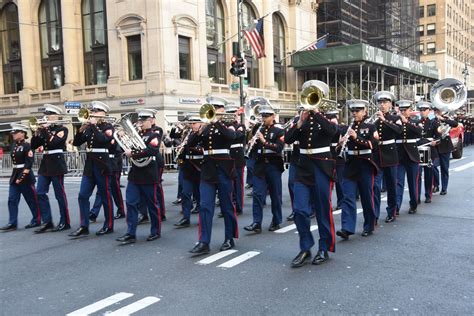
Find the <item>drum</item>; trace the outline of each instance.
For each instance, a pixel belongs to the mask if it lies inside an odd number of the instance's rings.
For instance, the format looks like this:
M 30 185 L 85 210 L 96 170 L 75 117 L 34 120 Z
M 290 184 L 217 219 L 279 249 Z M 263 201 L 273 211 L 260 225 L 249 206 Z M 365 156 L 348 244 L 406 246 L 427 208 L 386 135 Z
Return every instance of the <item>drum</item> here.
M 432 165 L 431 154 L 431 150 L 430 146 L 422 146 L 418 147 L 420 159 L 420 166 L 428 166 L 428 167 Z

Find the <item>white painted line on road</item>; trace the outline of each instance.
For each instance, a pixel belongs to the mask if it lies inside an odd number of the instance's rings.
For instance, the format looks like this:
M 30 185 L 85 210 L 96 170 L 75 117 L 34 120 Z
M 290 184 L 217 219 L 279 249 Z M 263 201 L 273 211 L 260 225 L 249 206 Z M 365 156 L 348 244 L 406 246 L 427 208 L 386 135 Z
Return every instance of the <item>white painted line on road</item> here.
M 221 264 L 216 267 L 223 268 L 231 268 L 260 254 L 260 252 L 254 251 L 249 251 L 235 258 Z
M 470 163 L 465 164 L 455 168 L 451 169 L 453 171 L 457 172 L 462 171 L 469 168 L 474 167 L 474 162 L 470 162 Z
M 311 224 L 310 229 L 311 232 L 317 230 L 318 229 L 318 225 L 312 225 Z
M 134 295 L 135 294 L 129 293 L 121 292 L 116 294 L 115 294 L 85 307 L 67 314 L 66 316 L 70 316 L 87 315 L 94 313 L 106 307 L 128 298 Z
M 449 162 L 453 163 L 458 162 L 466 158 L 467 157 L 462 157 L 458 159 L 453 159 Z
M 118 316 L 129 315 L 145 308 L 151 305 L 160 301 L 160 298 L 150 296 L 142 299 L 133 303 L 123 307 L 111 313 L 108 313 L 107 316 Z
M 313 232 L 313 231 L 318 230 L 318 225 L 311 225 L 310 227 L 310 231 Z M 357 214 L 361 213 L 362 211 L 363 213 L 363 209 L 357 209 Z M 339 212 L 336 214 L 339 214 L 343 211 L 337 211 L 332 213 L 334 214 L 333 215 L 337 212 Z M 296 231 L 295 234 L 298 234 L 298 231 Z
M 221 259 L 238 251 L 239 250 L 225 250 L 227 251 L 223 251 L 210 256 L 195 263 L 201 265 L 206 265 L 212 263 Z
M 291 224 L 291 225 L 286 226 L 275 231 L 275 233 L 285 233 L 292 230 L 296 229 L 296 225 L 295 224 Z
M 338 211 L 334 211 L 333 214 L 334 215 L 338 215 L 342 213 L 342 210 L 336 210 Z

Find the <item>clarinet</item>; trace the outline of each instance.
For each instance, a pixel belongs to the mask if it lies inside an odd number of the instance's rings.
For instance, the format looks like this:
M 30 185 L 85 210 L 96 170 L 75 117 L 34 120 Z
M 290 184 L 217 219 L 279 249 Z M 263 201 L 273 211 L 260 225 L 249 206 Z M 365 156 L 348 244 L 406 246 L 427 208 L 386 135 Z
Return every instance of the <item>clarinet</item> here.
M 345 151 L 349 137 L 348 138 L 349 132 L 352 128 L 355 122 L 355 119 L 353 119 L 350 125 L 349 125 L 347 130 L 343 138 L 345 138 L 344 141 L 341 146 L 340 152 L 338 155 L 339 158 L 341 158 L 345 159 Z
M 251 156 L 249 156 L 258 139 L 258 133 L 261 132 L 262 128 L 264 128 L 264 126 L 262 125 L 251 139 L 248 144 L 248 146 L 244 156 L 248 159 Z

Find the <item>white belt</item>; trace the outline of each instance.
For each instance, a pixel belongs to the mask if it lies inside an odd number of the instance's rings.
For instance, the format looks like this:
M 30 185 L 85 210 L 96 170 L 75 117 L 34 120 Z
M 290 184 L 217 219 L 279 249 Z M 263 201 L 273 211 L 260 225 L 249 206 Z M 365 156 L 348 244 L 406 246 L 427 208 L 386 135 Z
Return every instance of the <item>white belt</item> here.
M 51 150 L 45 151 L 42 153 L 46 155 L 50 154 L 63 153 L 63 149 L 54 149 L 56 150 Z
M 395 139 L 389 139 L 391 140 L 381 141 L 380 140 L 379 145 L 386 145 L 395 143 Z
M 229 147 L 232 148 L 236 148 L 243 147 L 243 144 L 241 143 L 237 143 L 239 144 L 233 144 Z
M 336 147 L 338 144 L 339 143 L 331 143 L 331 147 Z
M 113 154 L 109 154 L 109 158 L 115 158 L 115 155 Z
M 348 149 L 347 154 L 352 155 L 357 155 L 368 154 L 372 153 L 371 149 L 366 149 L 364 150 L 349 150 Z
M 107 153 L 109 152 L 108 149 L 102 148 L 86 148 L 86 152 L 99 153 Z
M 24 168 L 25 164 L 15 164 L 17 165 L 13 165 L 14 170 L 15 169 Z
M 268 149 L 264 149 L 263 153 L 265 154 L 270 153 L 274 153 L 276 154 L 277 152 L 273 150 Z M 260 149 L 259 148 L 258 153 L 262 153 L 262 150 Z
M 203 151 L 204 155 L 210 155 L 225 154 L 229 154 L 229 150 L 227 149 L 215 149 L 213 150 L 205 150 Z
M 426 140 L 431 141 L 433 141 L 433 138 L 426 138 Z
M 198 159 L 202 159 L 205 157 L 202 155 L 186 155 L 185 158 L 188 159 L 194 160 Z
M 408 139 L 404 140 L 396 140 L 397 145 L 398 144 L 407 143 L 415 143 L 418 141 L 415 139 Z
M 330 148 L 328 145 L 327 147 L 313 148 L 303 149 L 305 148 L 300 148 L 300 154 L 315 154 L 327 152 L 330 152 Z

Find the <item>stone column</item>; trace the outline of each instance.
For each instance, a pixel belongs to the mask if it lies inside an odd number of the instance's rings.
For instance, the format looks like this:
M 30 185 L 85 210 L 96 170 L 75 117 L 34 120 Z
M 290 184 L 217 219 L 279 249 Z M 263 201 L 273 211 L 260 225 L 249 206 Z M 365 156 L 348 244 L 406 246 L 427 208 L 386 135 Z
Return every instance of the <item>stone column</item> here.
M 81 22 L 81 15 L 74 14 L 76 11 L 81 13 L 80 6 L 78 11 L 77 8 L 74 4 L 79 2 L 72 0 L 63 0 L 61 3 L 61 21 L 63 29 L 62 35 L 63 39 L 63 48 L 65 79 L 65 85 L 71 84 L 72 85 L 79 85 L 81 82 L 80 74 L 83 73 L 83 54 L 82 56 L 83 48 Z

